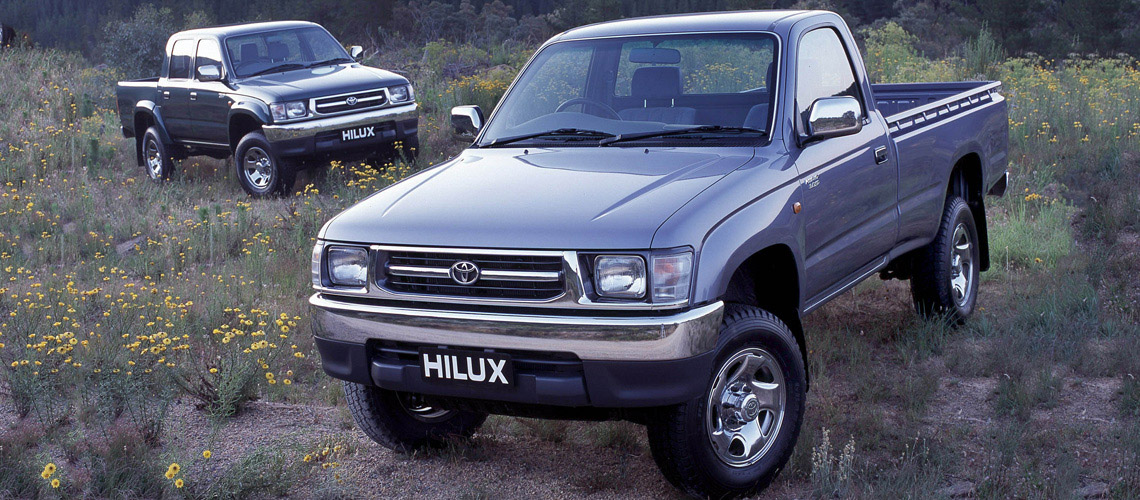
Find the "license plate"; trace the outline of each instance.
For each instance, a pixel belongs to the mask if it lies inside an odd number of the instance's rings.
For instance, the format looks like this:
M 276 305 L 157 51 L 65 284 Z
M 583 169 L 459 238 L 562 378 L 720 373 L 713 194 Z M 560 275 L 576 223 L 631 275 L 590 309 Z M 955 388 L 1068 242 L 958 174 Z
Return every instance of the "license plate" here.
M 451 382 L 503 388 L 513 386 L 513 368 L 510 356 L 505 354 L 447 349 L 421 348 L 419 351 L 422 377 L 428 381 Z
M 371 125 L 342 130 L 341 135 L 342 142 L 348 142 L 377 137 L 378 129 L 378 125 Z

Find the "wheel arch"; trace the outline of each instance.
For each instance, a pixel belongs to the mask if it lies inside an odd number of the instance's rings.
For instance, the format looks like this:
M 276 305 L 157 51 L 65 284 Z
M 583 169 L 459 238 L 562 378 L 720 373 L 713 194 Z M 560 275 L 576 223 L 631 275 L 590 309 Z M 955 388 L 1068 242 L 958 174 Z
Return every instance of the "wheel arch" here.
M 728 303 L 738 303 L 758 307 L 772 313 L 787 325 L 792 332 L 799 346 L 810 386 L 810 373 L 807 355 L 806 339 L 800 316 L 800 300 L 801 286 L 798 262 L 790 246 L 781 243 L 771 245 L 751 254 L 733 269 L 722 293 L 722 300 Z
M 984 201 L 985 191 L 985 185 L 983 176 L 984 168 L 980 154 L 975 150 L 970 150 L 956 156 L 956 160 L 950 174 L 947 184 L 947 201 L 954 196 L 959 196 L 963 198 L 971 210 L 979 238 L 979 249 L 981 262 L 980 271 L 987 271 L 990 266 L 990 258 Z
M 260 130 L 264 121 L 253 113 L 242 110 L 232 112 L 229 118 L 228 133 L 229 144 L 231 152 L 236 152 L 237 146 L 243 137 L 247 134 L 254 131 Z
M 171 139 L 168 134 L 160 113 L 156 106 L 152 103 L 148 101 L 140 101 L 135 108 L 132 119 L 132 124 L 134 129 L 136 160 L 138 165 L 143 165 L 143 143 L 145 135 L 147 129 L 153 126 L 157 129 L 159 138 L 167 147 L 173 144 Z

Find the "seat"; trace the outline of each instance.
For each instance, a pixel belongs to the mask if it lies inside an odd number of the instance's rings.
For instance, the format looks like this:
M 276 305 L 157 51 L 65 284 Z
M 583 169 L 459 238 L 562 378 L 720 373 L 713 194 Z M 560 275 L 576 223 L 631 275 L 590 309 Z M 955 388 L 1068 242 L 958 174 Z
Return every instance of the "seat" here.
M 767 69 L 765 85 L 769 94 L 769 103 L 763 103 L 752 106 L 747 114 L 743 124 L 744 127 L 767 130 L 769 123 L 769 119 L 768 112 L 770 108 L 770 103 L 774 96 L 774 89 L 772 88 L 775 78 L 775 68 L 774 63 L 770 63 Z
M 673 100 L 682 94 L 681 74 L 678 67 L 670 66 L 652 66 L 639 68 L 634 72 L 631 82 L 631 96 L 642 100 L 643 107 L 622 109 L 617 113 L 625 121 L 649 121 L 673 124 L 694 124 L 696 119 L 696 109 L 688 107 L 673 107 Z M 669 106 L 649 106 L 655 104 L 667 103 Z
M 257 43 L 245 43 L 240 46 L 240 64 L 246 64 L 258 61 L 260 58 Z
M 289 57 L 289 51 L 287 45 L 281 42 L 271 42 L 267 44 L 267 50 L 270 61 L 275 63 L 279 62 L 283 62 Z

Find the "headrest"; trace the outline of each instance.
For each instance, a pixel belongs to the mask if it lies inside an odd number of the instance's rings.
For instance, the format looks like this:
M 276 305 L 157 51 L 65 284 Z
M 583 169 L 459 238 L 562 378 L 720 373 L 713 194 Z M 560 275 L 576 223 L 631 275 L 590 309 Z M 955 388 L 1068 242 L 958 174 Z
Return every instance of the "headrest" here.
M 679 96 L 682 92 L 680 68 L 674 66 L 650 66 L 636 69 L 633 74 L 631 82 L 631 96 L 644 99 L 671 97 Z
M 769 123 L 769 118 L 768 113 L 769 109 L 769 105 L 765 103 L 752 106 L 749 111 L 743 123 L 744 127 L 754 128 L 762 130 L 767 130 Z
M 765 86 L 771 93 L 776 84 L 775 80 L 776 76 L 776 69 L 773 61 L 768 66 L 766 75 Z
M 267 45 L 267 49 L 270 60 L 276 62 L 285 60 L 288 56 L 289 52 L 287 45 L 281 42 L 269 42 Z
M 240 60 L 243 62 L 251 62 L 259 59 L 258 48 L 256 43 L 245 43 L 240 46 Z

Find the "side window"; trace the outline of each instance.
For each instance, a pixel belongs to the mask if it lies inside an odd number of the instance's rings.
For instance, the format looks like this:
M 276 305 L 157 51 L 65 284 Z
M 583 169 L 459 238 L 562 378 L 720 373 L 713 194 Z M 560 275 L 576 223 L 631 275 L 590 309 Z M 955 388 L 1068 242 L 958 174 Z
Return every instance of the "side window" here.
M 194 74 L 196 79 L 199 74 L 198 70 L 202 67 L 212 65 L 222 67 L 220 47 L 217 42 L 213 40 L 203 40 L 198 43 L 197 54 L 195 60 L 195 70 Z
M 179 40 L 174 43 L 171 54 L 168 78 L 175 79 L 186 79 L 190 78 L 190 71 L 191 61 L 194 51 L 194 40 Z
M 847 96 L 859 98 L 859 93 L 851 64 L 847 56 L 847 52 L 835 30 L 831 28 L 820 28 L 806 34 L 800 41 L 797 64 L 796 104 L 800 114 L 801 129 L 806 129 L 809 108 L 814 101 L 824 97 Z

